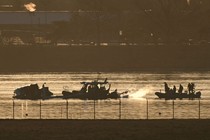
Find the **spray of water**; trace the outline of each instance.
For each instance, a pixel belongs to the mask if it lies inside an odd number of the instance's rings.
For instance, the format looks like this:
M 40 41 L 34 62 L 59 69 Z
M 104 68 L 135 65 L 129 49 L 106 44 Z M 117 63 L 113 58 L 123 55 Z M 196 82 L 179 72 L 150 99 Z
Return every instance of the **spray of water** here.
M 36 11 L 36 4 L 35 4 L 31 2 L 32 3 L 24 4 L 24 6 L 29 12 L 33 12 Z
M 129 98 L 144 99 L 149 92 L 150 92 L 150 88 L 142 88 L 137 91 L 133 92 L 132 91 L 129 95 Z

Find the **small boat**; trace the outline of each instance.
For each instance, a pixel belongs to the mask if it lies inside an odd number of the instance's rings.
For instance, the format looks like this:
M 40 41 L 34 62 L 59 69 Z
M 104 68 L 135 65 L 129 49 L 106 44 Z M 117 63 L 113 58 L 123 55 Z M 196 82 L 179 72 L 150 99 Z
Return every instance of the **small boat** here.
M 14 94 L 13 98 L 18 99 L 27 99 L 31 100 L 44 99 L 48 99 L 53 98 L 53 94 L 50 90 L 49 92 L 49 88 L 44 86 L 44 83 L 41 89 L 40 87 L 39 89 L 38 84 L 30 84 L 32 85 L 21 87 L 22 88 L 18 88 L 14 90 Z
M 91 99 L 89 100 L 108 99 L 127 98 L 130 96 L 126 93 L 128 93 L 127 91 L 120 93 L 116 90 L 112 92 L 110 92 L 111 84 L 107 81 L 107 77 L 103 82 L 99 82 L 98 80 L 90 82 L 81 82 L 82 86 L 83 85 L 81 89 L 77 91 L 76 90 L 70 91 L 66 89 L 63 92 L 62 90 L 63 98 L 66 99 L 70 98 L 79 99 Z
M 174 85 L 173 89 L 169 88 L 168 84 L 165 82 L 164 81 L 165 93 L 161 92 L 161 91 L 159 92 L 155 92 L 155 95 L 159 97 L 158 98 L 162 99 L 163 98 L 167 100 L 174 99 L 178 99 L 176 98 L 181 99 L 186 98 L 190 99 L 201 98 L 201 92 L 199 91 L 196 92 L 195 89 L 195 84 L 193 83 L 189 83 L 188 86 L 188 91 L 183 92 L 183 88 L 184 89 L 182 85 L 180 84 L 178 91 L 179 92 L 175 92 L 177 91 L 175 86 Z
M 178 99 L 176 98 L 181 99 L 186 98 L 190 99 L 201 98 L 201 93 L 199 90 L 198 92 L 190 93 L 184 92 L 186 93 L 169 93 L 155 92 L 155 96 L 156 94 L 161 100 L 162 98 L 167 100 L 174 99 Z

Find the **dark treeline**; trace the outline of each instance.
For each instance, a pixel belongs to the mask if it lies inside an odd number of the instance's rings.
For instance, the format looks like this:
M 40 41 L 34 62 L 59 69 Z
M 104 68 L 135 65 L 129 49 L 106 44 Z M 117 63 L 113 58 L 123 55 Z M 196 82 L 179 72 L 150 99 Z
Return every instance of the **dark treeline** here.
M 208 47 L 197 47 L 204 43 L 204 46 L 208 46 L 210 41 L 210 0 L 193 0 L 189 1 L 185 0 L 29 0 L 1 0 L 0 5 L 9 4 L 14 6 L 9 8 L 1 7 L 2 10 L 19 11 L 26 11 L 23 5 L 26 3 L 32 2 L 36 4 L 37 11 L 69 11 L 69 20 L 56 22 L 49 24 L 34 25 L 36 24 L 18 25 L 11 24 L 9 25 L 0 25 L 1 34 L 0 35 L 0 46 L 8 45 L 12 46 L 12 38 L 16 40 L 20 37 L 23 42 L 17 45 L 35 46 L 30 48 L 21 47 L 1 47 L 0 56 L 1 65 L 0 72 L 11 72 L 44 71 L 48 72 L 63 71 L 116 71 L 163 70 L 209 70 L 210 48 Z M 51 44 L 62 44 L 73 45 L 77 43 L 78 47 L 43 47 L 39 44 L 33 45 L 38 42 L 49 43 L 49 46 L 54 46 Z M 113 47 L 82 47 L 86 44 L 95 46 L 101 43 L 112 43 Z M 119 47 L 119 44 L 124 44 L 124 46 L 132 45 L 142 47 Z M 182 47 L 183 43 L 185 45 L 197 45 L 189 47 Z M 36 10 L 31 16 L 37 14 Z M 163 45 L 156 47 L 159 44 Z
M 56 22 L 49 30 L 48 38 L 53 42 L 57 42 L 60 40 L 67 42 L 97 42 L 99 45 L 99 42 L 120 42 L 128 44 L 152 43 L 153 44 L 164 43 L 168 44 L 181 43 L 193 44 L 194 43 L 207 43 L 210 39 L 210 27 L 209 23 L 210 9 L 210 0 L 193 0 L 189 1 L 185 0 L 113 0 L 41 0 L 1 0 L 1 4 L 12 4 L 14 7 L 6 9 L 13 10 L 25 10 L 23 5 L 26 3 L 32 2 L 36 4 L 37 11 L 61 11 L 65 10 L 70 11 L 71 15 L 69 22 Z

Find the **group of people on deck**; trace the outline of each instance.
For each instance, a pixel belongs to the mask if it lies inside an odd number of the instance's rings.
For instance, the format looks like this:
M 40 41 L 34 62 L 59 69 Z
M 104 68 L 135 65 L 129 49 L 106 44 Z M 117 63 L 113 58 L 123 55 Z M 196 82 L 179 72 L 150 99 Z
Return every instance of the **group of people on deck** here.
M 164 83 L 165 93 L 168 94 L 175 94 L 177 91 L 176 87 L 174 84 L 173 88 L 169 88 L 168 84 L 165 82 Z M 195 84 L 193 83 L 189 83 L 188 86 L 188 90 L 189 94 L 193 94 L 195 91 Z M 184 89 L 182 85 L 180 83 L 178 91 L 179 94 L 183 93 L 183 89 Z
M 108 89 L 106 89 L 105 85 L 103 83 L 101 84 L 98 83 L 98 81 L 94 81 L 90 83 L 84 83 L 83 86 L 80 91 L 81 93 L 96 94 L 102 94 L 108 92 L 110 88 L 110 85 Z

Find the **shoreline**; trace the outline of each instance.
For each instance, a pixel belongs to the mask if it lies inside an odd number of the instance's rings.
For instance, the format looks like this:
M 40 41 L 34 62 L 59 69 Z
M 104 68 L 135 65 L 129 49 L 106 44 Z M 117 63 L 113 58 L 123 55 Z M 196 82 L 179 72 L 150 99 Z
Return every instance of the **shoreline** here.
M 182 120 L 0 120 L 0 138 L 9 140 L 30 139 L 42 140 L 46 139 L 61 140 L 59 139 L 66 140 L 70 139 L 72 140 L 87 139 L 87 140 L 91 139 L 110 140 L 116 139 L 127 140 L 164 140 L 196 140 L 200 139 L 204 140 L 208 140 L 210 136 L 210 120 L 187 120 Z
M 188 71 L 179 70 L 163 71 L 165 70 L 161 71 L 157 71 L 146 70 L 142 71 L 47 71 L 49 72 L 41 71 L 40 72 L 34 71 L 29 71 L 23 72 L 25 71 L 19 72 L 21 71 L 17 72 L 1 72 L 0 70 L 0 75 L 7 75 L 24 74 L 69 74 L 67 73 L 72 74 L 78 74 L 76 73 L 83 74 L 88 74 L 92 73 L 91 74 L 95 73 L 96 74 L 101 73 L 99 74 L 115 73 L 119 73 L 124 74 L 122 73 L 127 73 L 140 74 L 138 73 L 145 74 L 171 74 L 188 73 L 206 73 L 210 72 L 210 70 L 198 70 L 192 71 L 188 70 Z

